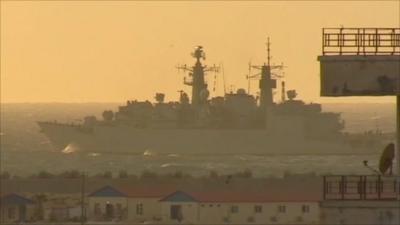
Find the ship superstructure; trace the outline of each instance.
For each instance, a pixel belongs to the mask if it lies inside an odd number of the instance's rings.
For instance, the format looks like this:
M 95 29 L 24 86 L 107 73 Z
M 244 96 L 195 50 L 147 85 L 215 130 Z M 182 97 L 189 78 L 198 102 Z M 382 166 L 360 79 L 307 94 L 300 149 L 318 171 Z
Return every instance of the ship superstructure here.
M 194 66 L 177 66 L 189 74 L 184 80 L 184 84 L 192 87 L 191 97 L 183 91 L 179 91 L 179 102 L 165 102 L 165 93 L 156 93 L 155 102 L 130 100 L 124 105 L 119 107 L 117 112 L 107 110 L 103 112 L 103 119 L 99 120 L 93 116 L 87 116 L 82 124 L 74 126 L 51 122 L 39 122 L 42 130 L 58 148 L 64 148 L 69 144 L 73 144 L 86 151 L 99 152 L 114 152 L 137 153 L 150 150 L 160 153 L 182 153 L 195 154 L 200 153 L 223 154 L 237 153 L 252 154 L 285 153 L 289 154 L 304 153 L 324 153 L 349 151 L 352 147 L 346 143 L 344 136 L 342 132 L 344 125 L 339 113 L 322 112 L 321 104 L 308 104 L 296 99 L 297 94 L 295 90 L 282 91 L 282 101 L 278 103 L 274 102 L 273 93 L 277 86 L 277 76 L 272 71 L 283 67 L 270 64 L 270 48 L 268 40 L 268 61 L 261 65 L 250 65 L 252 69 L 257 69 L 260 73 L 253 75 L 249 74 L 248 79 L 258 79 L 259 85 L 259 96 L 253 96 L 240 87 L 236 92 L 231 91 L 223 96 L 210 97 L 205 75 L 209 72 L 218 72 L 219 67 L 204 65 L 205 53 L 202 46 L 197 46 L 192 54 L 195 59 Z

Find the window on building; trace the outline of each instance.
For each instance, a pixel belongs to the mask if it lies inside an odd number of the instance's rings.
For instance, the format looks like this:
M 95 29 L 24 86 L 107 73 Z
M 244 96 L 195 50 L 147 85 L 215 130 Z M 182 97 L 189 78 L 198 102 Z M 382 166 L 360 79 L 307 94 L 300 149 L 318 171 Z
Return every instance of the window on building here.
M 14 219 L 16 216 L 16 211 L 15 207 L 12 207 L 8 208 L 8 218 L 10 219 Z
M 279 205 L 278 208 L 278 212 L 281 213 L 285 213 L 286 211 L 286 206 L 284 205 Z
M 116 215 L 115 208 L 116 207 L 112 204 L 113 203 L 107 202 L 105 206 L 105 213 L 106 219 L 114 219 Z
M 94 208 L 94 214 L 96 215 L 100 215 L 101 213 L 100 204 L 99 203 L 95 203 Z
M 262 213 L 263 208 L 262 207 L 261 205 L 255 205 L 254 208 L 254 212 L 257 213 Z
M 122 207 L 121 203 L 117 203 L 116 206 L 116 213 L 119 215 L 123 214 L 122 213 Z
M 180 205 L 171 205 L 170 212 L 170 217 L 172 220 L 176 220 L 181 221 L 183 218 L 182 210 L 182 206 Z
M 229 223 L 230 222 L 230 218 L 228 217 L 223 217 L 223 219 L 222 219 L 224 223 Z
M 143 208 L 143 204 L 142 203 L 138 203 L 136 206 L 136 214 L 139 215 L 143 215 L 143 210 L 144 212 Z
M 327 193 L 332 193 L 332 184 L 333 183 L 329 182 L 327 184 Z
M 278 220 L 279 219 L 275 216 L 271 217 L 270 216 L 270 221 L 273 222 L 277 222 Z
M 255 221 L 254 217 L 251 216 L 247 218 L 247 222 L 252 223 L 256 222 Z
M 386 211 L 386 216 L 388 220 L 388 221 L 392 221 L 394 217 L 394 215 L 392 211 Z
M 235 205 L 236 206 L 231 206 L 230 211 L 232 213 L 238 213 L 239 211 L 239 207 Z
M 309 213 L 310 212 L 310 208 L 309 205 L 302 205 L 302 213 Z

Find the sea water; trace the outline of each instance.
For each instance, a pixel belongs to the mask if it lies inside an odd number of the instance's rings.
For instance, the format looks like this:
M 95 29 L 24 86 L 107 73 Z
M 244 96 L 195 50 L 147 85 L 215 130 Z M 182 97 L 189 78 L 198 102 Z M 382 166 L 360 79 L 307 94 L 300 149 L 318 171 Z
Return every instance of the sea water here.
M 354 155 L 350 153 L 346 155 L 251 155 L 242 154 L 238 155 L 204 155 L 200 156 L 176 154 L 164 155 L 158 155 L 150 151 L 143 150 L 143 154 L 130 155 L 87 153 L 76 152 L 72 146 L 62 152 L 53 149 L 46 137 L 41 133 L 36 123 L 39 120 L 46 120 L 73 123 L 79 123 L 84 116 L 93 115 L 100 117 L 102 112 L 107 109 L 116 110 L 120 103 L 96 103 L 74 104 L 63 103 L 27 104 L 22 103 L 14 104 L 1 104 L 1 169 L 15 175 L 24 176 L 41 171 L 47 171 L 53 173 L 60 173 L 66 170 L 79 170 L 94 174 L 109 171 L 117 174 L 119 170 L 124 170 L 131 174 L 140 174 L 144 171 L 150 171 L 158 173 L 172 173 L 180 171 L 196 176 L 208 175 L 212 170 L 222 174 L 230 174 L 246 170 L 251 170 L 254 177 L 279 176 L 290 173 L 300 174 L 304 173 L 315 174 L 368 174 L 372 172 L 362 164 L 364 160 L 368 160 L 370 166 L 376 168 L 379 160 L 379 155 Z M 345 123 L 345 131 L 351 133 L 372 130 L 380 130 L 384 132 L 395 132 L 395 109 L 394 104 L 324 104 L 322 110 L 332 112 L 341 112 Z

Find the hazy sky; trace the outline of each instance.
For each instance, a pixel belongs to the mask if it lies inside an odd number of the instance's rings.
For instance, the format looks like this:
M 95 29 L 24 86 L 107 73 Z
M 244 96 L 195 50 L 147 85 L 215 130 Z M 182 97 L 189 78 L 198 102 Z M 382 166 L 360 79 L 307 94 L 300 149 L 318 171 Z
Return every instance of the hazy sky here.
M 275 2 L 154 2 L 107 2 L 103 1 L 37 2 L 1 1 L 1 102 L 120 102 L 130 99 L 153 99 L 155 92 L 165 92 L 167 100 L 177 100 L 179 89 L 190 91 L 189 87 L 182 84 L 184 73 L 178 72 L 175 66 L 179 64 L 192 64 L 194 59 L 189 55 L 195 45 L 203 45 L 207 55 L 206 63 L 210 65 L 223 63 L 225 70 L 225 80 L 228 91 L 230 86 L 248 88 L 245 76 L 248 72 L 248 63 L 261 64 L 266 58 L 265 44 L 267 36 L 271 38 L 273 62 L 278 63 L 283 62 L 287 67 L 284 71 L 288 89 L 297 89 L 299 96 L 307 101 L 385 101 L 392 101 L 395 97 L 373 98 L 319 98 L 319 65 L 317 58 L 321 51 L 321 27 L 400 27 L 400 1 L 383 1 L 347 2 L 343 1 Z M 217 74 L 217 91 L 211 95 L 223 94 L 223 83 L 222 74 Z M 215 76 L 212 72 L 207 78 L 210 87 L 213 86 Z M 257 83 L 253 80 L 251 91 L 256 93 Z

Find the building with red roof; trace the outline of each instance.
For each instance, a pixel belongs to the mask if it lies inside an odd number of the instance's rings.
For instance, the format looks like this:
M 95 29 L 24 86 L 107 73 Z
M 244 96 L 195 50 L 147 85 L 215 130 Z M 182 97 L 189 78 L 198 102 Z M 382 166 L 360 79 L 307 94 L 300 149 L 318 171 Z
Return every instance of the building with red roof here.
M 294 186 L 278 189 L 274 188 L 257 191 L 230 191 L 226 190 L 193 191 L 189 190 L 179 191 L 171 187 L 153 188 L 155 187 L 145 187 L 121 188 L 106 186 L 96 191 L 89 195 L 89 208 L 88 210 L 89 220 L 95 220 L 99 221 L 110 220 L 170 224 L 175 224 L 181 222 L 191 224 L 222 224 L 226 223 L 235 224 L 250 224 L 254 223 L 261 224 L 319 224 L 319 204 L 322 198 L 321 192 L 306 190 Z
M 130 221 L 134 222 L 155 221 L 160 221 L 161 204 L 158 201 L 177 189 L 148 187 L 144 186 L 140 187 L 118 187 L 106 186 L 92 193 L 88 197 L 88 208 L 87 213 L 89 220 L 96 221 Z
M 0 197 L 0 224 L 7 223 L 22 222 L 32 220 L 34 211 L 34 202 L 30 199 L 18 194 L 12 193 L 8 194 L 5 194 Z
M 321 197 L 319 193 L 306 193 L 299 191 L 290 192 L 279 190 L 274 191 L 251 192 L 241 191 L 193 192 L 177 191 L 160 200 L 162 207 L 162 221 L 168 223 L 175 223 L 180 222 L 194 224 L 222 224 L 226 223 L 233 224 L 250 224 L 254 223 L 259 224 L 319 224 L 319 204 Z

